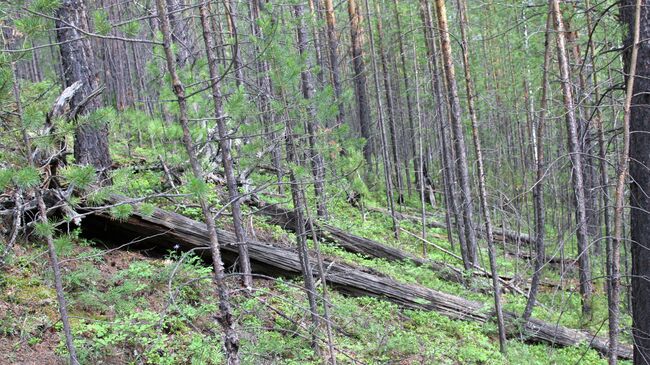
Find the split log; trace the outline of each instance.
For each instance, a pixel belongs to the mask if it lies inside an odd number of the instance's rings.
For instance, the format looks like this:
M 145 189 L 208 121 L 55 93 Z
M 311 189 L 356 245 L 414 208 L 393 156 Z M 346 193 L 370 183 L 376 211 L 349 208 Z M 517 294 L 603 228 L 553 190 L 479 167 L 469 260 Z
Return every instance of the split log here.
M 419 310 L 432 310 L 454 319 L 484 322 L 491 320 L 492 314 L 486 311 L 483 304 L 420 286 L 400 283 L 388 277 L 367 272 L 359 268 L 326 260 L 323 267 L 327 267 L 326 277 L 329 284 L 343 293 L 355 296 L 371 296 L 390 301 L 404 308 Z M 156 209 L 149 215 L 139 214 L 137 211 L 127 219 L 119 221 L 111 218 L 110 214 L 102 212 L 87 216 L 82 223 L 83 232 L 95 237 L 121 241 L 127 241 L 136 237 L 140 238 L 140 245 L 145 243 L 158 249 L 163 248 L 171 249 L 177 247 L 183 250 L 195 250 L 203 255 L 209 255 L 207 230 L 205 224 L 172 212 Z M 584 343 L 602 353 L 606 353 L 608 349 L 607 340 L 593 336 L 585 332 L 567 328 L 532 318 L 522 329 L 528 341 L 546 343 L 559 346 L 574 346 Z M 249 250 L 253 271 L 274 276 L 299 276 L 301 269 L 300 261 L 297 254 L 294 250 L 248 240 Z M 220 229 L 218 233 L 224 260 L 228 263 L 236 262 L 237 248 L 234 234 Z M 619 345 L 617 355 L 621 358 L 628 359 L 632 357 L 632 348 L 627 345 Z M 506 320 L 512 326 L 517 326 L 518 316 L 513 313 L 506 313 Z M 314 274 L 319 276 L 318 267 L 313 267 Z

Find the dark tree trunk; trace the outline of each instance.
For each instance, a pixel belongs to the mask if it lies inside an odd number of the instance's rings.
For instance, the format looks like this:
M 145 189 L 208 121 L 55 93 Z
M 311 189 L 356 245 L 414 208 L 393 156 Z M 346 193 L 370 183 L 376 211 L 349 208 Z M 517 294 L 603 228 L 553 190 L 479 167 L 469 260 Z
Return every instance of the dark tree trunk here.
M 522 316 L 525 322 L 530 319 L 535 303 L 544 265 L 546 259 L 544 238 L 545 240 L 545 219 L 544 196 L 543 182 L 545 173 L 544 168 L 544 147 L 543 140 L 545 124 L 548 106 L 548 99 L 547 95 L 549 83 L 548 80 L 548 70 L 551 62 L 552 48 L 550 44 L 552 25 L 552 15 L 549 10 L 547 17 L 547 21 L 545 37 L 545 47 L 542 83 L 542 89 L 539 122 L 532 128 L 536 128 L 534 148 L 535 147 L 536 180 L 533 190 L 533 198 L 535 221 L 535 247 L 536 254 L 533 275 L 531 281 L 531 285 L 526 306 Z
M 84 30 L 89 30 L 86 10 L 83 0 L 63 0 L 55 15 L 58 19 L 55 22 L 64 73 L 65 88 L 80 80 L 82 84 L 81 89 L 70 102 L 71 111 L 78 108 L 76 115 L 80 116 L 94 111 L 101 106 L 98 98 L 90 96 L 99 89 L 98 78 L 93 65 L 94 56 L 89 39 L 85 38 L 77 28 Z M 74 155 L 76 163 L 93 165 L 96 169 L 103 171 L 110 167 L 111 163 L 108 141 L 108 128 L 106 124 L 100 123 L 84 123 L 78 125 L 75 131 Z
M 378 2 L 376 2 L 375 7 L 377 30 L 378 50 L 381 64 L 388 120 L 388 124 L 390 135 L 390 149 L 392 153 L 392 166 L 394 170 L 397 194 L 397 201 L 400 205 L 404 202 L 403 195 L 403 188 L 402 175 L 400 169 L 401 164 L 400 151 L 398 141 L 396 122 L 396 109 L 393 104 L 394 98 L 388 59 L 384 45 L 383 28 L 381 16 Z
M 170 20 L 173 42 L 177 45 L 176 56 L 177 67 L 182 68 L 189 64 L 193 64 L 193 48 L 191 44 L 191 38 L 189 32 L 189 25 L 188 20 L 184 18 L 184 11 L 186 6 L 184 0 L 166 0 L 168 14 Z
M 354 72 L 353 79 L 354 80 L 357 109 L 361 132 L 361 136 L 365 139 L 365 143 L 363 147 L 363 152 L 366 163 L 370 168 L 372 165 L 372 156 L 374 152 L 373 140 L 371 132 L 370 109 L 366 86 L 367 82 L 366 75 L 366 68 L 363 56 L 363 30 L 361 25 L 362 17 L 359 10 L 359 6 L 356 0 L 348 0 L 348 12 L 350 20 L 350 28 L 351 44 L 352 60 Z
M 630 137 L 629 168 L 631 181 L 630 190 L 631 219 L 632 293 L 634 359 L 634 365 L 645 365 L 650 364 L 650 297 L 650 282 L 648 278 L 650 274 L 650 215 L 648 211 L 650 207 L 650 198 L 647 193 L 650 189 L 650 174 L 648 170 L 650 163 L 650 96 L 647 92 L 650 88 L 650 43 L 643 41 L 638 44 L 638 61 L 636 65 L 636 78 L 630 112 Z M 626 72 L 631 69 L 631 58 L 632 38 L 634 27 L 635 0 L 627 0 L 622 3 L 621 10 L 622 20 L 628 26 L 629 34 L 625 41 L 627 52 L 624 58 Z M 640 33 L 639 39 L 646 40 L 650 37 L 650 0 L 641 0 Z
M 372 27 L 369 23 L 368 26 L 373 76 L 376 102 L 378 110 L 377 111 L 378 122 L 380 131 L 380 138 L 383 163 L 384 176 L 386 185 L 386 190 L 387 205 L 389 209 L 393 225 L 393 232 L 396 239 L 399 239 L 399 226 L 395 214 L 393 190 L 393 184 L 390 169 L 390 159 L 388 153 L 388 145 L 383 116 L 383 107 L 380 92 L 380 86 L 378 69 L 375 54 L 375 46 L 372 29 Z M 368 0 L 365 0 L 365 8 L 368 18 L 370 18 L 370 10 Z
M 433 17 L 430 4 L 428 0 L 420 0 L 420 11 L 425 33 L 425 39 L 427 47 L 427 56 L 429 71 L 431 75 L 432 88 L 434 92 L 436 103 L 436 112 L 438 116 L 438 131 L 437 135 L 440 142 L 443 182 L 443 187 L 445 195 L 447 231 L 450 244 L 453 249 L 453 239 L 451 225 L 451 218 L 453 218 L 458 235 L 461 254 L 466 270 L 471 267 L 467 259 L 466 242 L 464 233 L 464 225 L 461 214 L 459 212 L 455 191 L 456 182 L 454 170 L 452 166 L 453 162 L 452 151 L 448 144 L 449 138 L 448 124 L 446 116 L 446 100 L 443 93 L 443 78 L 439 70 L 438 61 L 436 58 L 438 54 L 433 25 Z M 426 163 L 422 168 L 426 168 Z
M 262 90 L 260 98 L 260 109 L 262 113 L 262 123 L 264 126 L 265 132 L 269 137 L 273 146 L 271 153 L 272 155 L 272 163 L 275 169 L 278 185 L 278 194 L 284 194 L 283 175 L 283 170 L 281 166 L 282 152 L 277 134 L 276 132 L 272 130 L 274 122 L 274 114 L 271 107 L 272 86 L 269 74 L 270 69 L 268 62 L 264 59 L 257 59 L 256 64 L 258 75 L 258 87 Z M 249 4 L 252 32 L 253 35 L 260 40 L 264 40 L 264 35 L 259 24 L 261 17 L 260 11 L 261 11 L 259 0 L 251 0 Z M 257 52 L 262 51 L 256 48 Z
M 343 123 L 345 114 L 343 103 L 341 99 L 342 95 L 342 88 L 340 79 L 338 47 L 338 35 L 336 29 L 336 22 L 334 10 L 333 0 L 324 0 L 327 34 L 329 61 L 330 71 L 332 84 L 338 107 L 337 124 Z
M 482 154 L 481 141 L 479 136 L 477 111 L 475 104 L 475 98 L 473 82 L 471 75 L 469 60 L 469 45 L 467 33 L 469 27 L 468 22 L 466 4 L 464 0 L 458 0 L 458 9 L 461 33 L 463 65 L 468 103 L 468 110 L 470 117 L 472 133 L 472 137 L 476 154 L 478 174 L 479 196 L 479 200 L 484 221 L 490 268 L 492 276 L 493 290 L 499 337 L 500 348 L 501 352 L 506 353 L 506 335 L 501 298 L 501 294 L 496 257 L 496 251 L 494 245 L 493 227 L 491 222 L 490 209 L 487 199 L 487 189 L 485 179 L 485 169 Z

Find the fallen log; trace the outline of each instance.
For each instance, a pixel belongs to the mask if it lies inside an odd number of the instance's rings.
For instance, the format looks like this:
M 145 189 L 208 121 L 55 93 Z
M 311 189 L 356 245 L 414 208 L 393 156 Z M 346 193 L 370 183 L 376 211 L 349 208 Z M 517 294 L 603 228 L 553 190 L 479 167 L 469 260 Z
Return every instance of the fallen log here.
M 418 266 L 427 266 L 436 272 L 437 276 L 447 281 L 463 284 L 467 284 L 467 280 L 464 276 L 463 270 L 447 263 L 421 258 L 398 249 L 385 245 L 373 240 L 346 232 L 334 226 L 319 222 L 312 222 L 320 239 L 338 246 L 349 252 L 360 254 L 368 257 L 384 259 L 391 261 L 406 261 L 411 262 Z M 265 215 L 272 224 L 278 225 L 287 230 L 295 231 L 295 221 L 293 212 L 274 204 L 269 204 L 253 197 L 247 203 L 258 209 L 256 213 Z M 513 284 L 512 280 L 507 280 L 501 275 L 500 280 L 505 289 L 513 291 L 525 296 L 525 292 Z M 478 278 L 491 278 L 489 271 L 477 266 L 472 275 Z M 452 253 L 444 251 L 456 259 L 462 259 Z M 408 234 L 416 236 L 411 233 L 407 231 Z
M 404 261 L 411 262 L 418 266 L 428 265 L 434 270 L 438 272 L 444 280 L 460 283 L 464 283 L 463 271 L 451 265 L 441 262 L 437 262 L 421 258 L 403 251 L 357 235 L 351 234 L 331 225 L 313 221 L 313 225 L 317 232 L 318 238 L 327 242 L 332 243 L 340 247 L 349 252 L 360 254 L 368 257 L 384 259 L 391 261 Z M 296 221 L 292 211 L 286 209 L 274 204 L 269 204 L 253 197 L 246 202 L 257 209 L 256 214 L 261 214 L 267 217 L 269 223 L 279 226 L 286 230 L 295 231 L 295 227 Z
M 400 283 L 388 277 L 367 272 L 360 268 L 331 261 L 326 261 L 323 266 L 327 268 L 326 279 L 332 287 L 346 294 L 356 296 L 372 296 L 393 302 L 404 308 L 420 310 L 432 310 L 454 319 L 488 322 L 493 315 L 480 303 L 419 286 Z M 86 216 L 82 223 L 82 229 L 86 235 L 120 241 L 129 241 L 136 237 L 140 239 L 139 245 L 145 244 L 156 249 L 167 249 L 196 250 L 200 255 L 209 256 L 207 230 L 204 223 L 198 222 L 173 212 L 157 209 L 147 216 L 136 211 L 126 220 L 114 220 L 108 212 L 98 211 L 94 214 Z M 532 318 L 521 330 L 525 334 L 528 341 L 546 343 L 559 346 L 574 346 L 585 343 L 603 354 L 608 350 L 607 340 L 593 336 L 585 332 L 560 326 Z M 275 276 L 299 276 L 301 269 L 300 261 L 297 254 L 294 250 L 250 240 L 248 244 L 252 267 L 255 272 Z M 224 261 L 228 263 L 236 262 L 237 248 L 235 235 L 219 229 L 218 234 Z M 629 360 L 632 356 L 632 347 L 620 344 L 617 350 L 618 357 Z M 518 326 L 518 316 L 513 313 L 505 313 L 509 326 Z M 313 274 L 318 275 L 318 269 L 315 265 Z
M 527 244 L 532 244 L 534 240 L 528 235 L 523 233 L 519 233 L 505 228 L 494 229 L 493 235 L 495 241 L 501 241 L 505 240 L 512 243 L 516 243 L 519 242 Z M 421 224 L 421 217 L 404 213 L 395 212 L 395 218 L 398 220 L 407 220 L 417 224 Z M 445 229 L 447 228 L 446 224 L 433 220 L 431 216 L 427 216 L 426 224 L 428 227 Z M 369 211 L 390 215 L 390 212 L 381 208 L 368 208 Z M 484 234 L 484 228 L 480 227 L 476 227 L 479 233 Z
M 546 264 L 551 265 L 557 267 L 575 267 L 577 259 L 563 259 L 559 257 L 547 255 L 544 261 Z M 506 252 L 507 255 L 513 256 L 529 261 L 535 260 L 536 256 L 529 253 L 523 251 L 517 252 L 507 249 Z

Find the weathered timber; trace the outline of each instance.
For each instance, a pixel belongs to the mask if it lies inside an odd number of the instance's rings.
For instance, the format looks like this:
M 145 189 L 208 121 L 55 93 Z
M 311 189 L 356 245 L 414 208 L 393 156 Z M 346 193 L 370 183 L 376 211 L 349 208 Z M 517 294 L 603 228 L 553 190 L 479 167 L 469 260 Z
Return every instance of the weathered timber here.
M 391 261 L 404 261 L 411 262 L 418 266 L 423 266 L 427 265 L 437 272 L 446 280 L 461 283 L 463 282 L 463 271 L 446 263 L 427 260 L 397 249 L 366 238 L 349 233 L 331 225 L 315 221 L 312 223 L 318 234 L 320 239 L 338 246 L 349 252 L 360 254 L 368 257 L 384 259 Z M 286 209 L 274 204 L 269 204 L 253 197 L 246 202 L 257 209 L 256 214 L 261 214 L 267 217 L 268 222 L 281 227 L 286 230 L 295 231 L 295 218 L 292 211 Z
M 404 308 L 420 310 L 432 310 L 454 319 L 485 322 L 491 319 L 492 315 L 482 304 L 420 286 L 400 283 L 388 277 L 365 271 L 361 268 L 326 260 L 323 266 L 327 268 L 326 276 L 329 284 L 340 292 L 355 296 L 371 296 L 390 301 Z M 127 220 L 114 220 L 108 212 L 99 211 L 83 219 L 82 226 L 84 234 L 115 241 L 128 241 L 139 237 L 138 245 L 158 249 L 196 250 L 200 255 L 209 255 L 207 229 L 205 224 L 172 212 L 156 208 L 150 216 L 141 214 L 136 210 Z M 527 340 L 533 342 L 541 342 L 559 346 L 573 346 L 585 343 L 601 353 L 607 353 L 607 340 L 593 336 L 585 332 L 564 327 L 532 318 L 523 329 Z M 249 251 L 253 272 L 276 276 L 299 276 L 301 268 L 298 255 L 294 250 L 249 240 Z M 237 254 L 236 239 L 233 233 L 219 230 L 218 235 L 224 261 L 230 264 L 235 263 Z M 619 345 L 617 353 L 620 358 L 629 359 L 632 355 L 631 346 Z M 510 325 L 517 325 L 517 314 L 506 312 L 506 322 Z M 318 267 L 313 267 L 314 275 L 318 275 Z
M 316 221 L 313 225 L 322 240 L 340 247 L 349 252 L 360 254 L 368 257 L 384 259 L 391 261 L 409 261 L 418 266 L 425 266 L 436 272 L 437 276 L 444 280 L 456 283 L 467 284 L 467 279 L 464 275 L 464 270 L 445 262 L 431 260 L 415 256 L 409 253 L 364 237 L 358 236 L 331 225 Z M 295 221 L 292 211 L 283 208 L 276 204 L 269 204 L 254 197 L 247 200 L 247 204 L 257 208 L 256 214 L 264 215 L 269 223 L 277 225 L 287 230 L 295 231 Z M 521 281 L 521 278 L 515 278 L 500 274 L 499 279 L 503 285 L 502 290 L 527 295 L 522 289 L 516 286 L 516 282 Z M 480 267 L 471 274 L 476 278 L 491 278 L 490 272 Z M 545 282 L 541 285 L 556 288 L 558 284 Z M 489 292 L 489 288 L 477 288 L 481 292 Z M 446 252 L 459 260 L 463 260 L 452 253 Z M 407 234 L 416 236 L 406 230 Z
M 505 240 L 511 243 L 516 243 L 518 242 L 528 244 L 534 243 L 534 241 L 528 234 L 520 233 L 504 228 L 494 229 L 493 236 L 496 242 Z M 411 221 L 417 224 L 421 224 L 421 217 L 404 213 L 395 212 L 395 218 L 399 220 L 406 220 Z M 439 222 L 433 220 L 431 216 L 428 216 L 426 221 L 427 227 L 447 229 L 446 224 Z M 368 208 L 369 211 L 380 213 L 387 215 L 391 214 L 387 210 L 380 208 Z M 477 227 L 477 232 L 484 236 L 483 228 Z

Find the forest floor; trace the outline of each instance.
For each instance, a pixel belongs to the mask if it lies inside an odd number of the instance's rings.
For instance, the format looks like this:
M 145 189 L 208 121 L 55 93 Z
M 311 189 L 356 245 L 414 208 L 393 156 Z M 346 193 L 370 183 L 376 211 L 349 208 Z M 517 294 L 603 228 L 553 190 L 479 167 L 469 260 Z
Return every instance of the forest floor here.
M 82 364 L 222 364 L 219 328 L 213 319 L 217 309 L 211 286 L 209 266 L 196 256 L 183 257 L 180 252 L 171 251 L 164 255 L 122 249 L 116 250 L 104 243 L 82 238 L 77 230 L 56 241 L 64 269 L 64 281 L 77 347 Z M 434 312 L 401 309 L 396 305 L 374 298 L 345 296 L 329 289 L 330 312 L 338 364 L 603 364 L 607 361 L 599 354 L 586 346 L 558 348 L 542 344 L 528 344 L 515 339 L 509 340 L 507 355 L 499 353 L 497 330 L 494 323 L 483 324 L 450 319 Z M 2 364 L 65 364 L 65 359 L 51 274 L 44 245 L 36 241 L 19 245 L 6 273 L 0 279 L 0 351 Z M 250 294 L 240 291 L 233 276 L 230 281 L 234 309 L 241 341 L 241 352 L 244 364 L 321 364 L 324 354 L 318 355 L 312 349 L 307 301 L 298 279 L 255 279 L 255 290 Z M 355 255 L 334 246 L 323 244 L 320 248 L 326 256 L 337 261 L 362 266 L 389 276 L 399 282 L 412 283 L 485 303 L 487 308 L 493 306 L 488 279 L 473 279 L 468 287 L 446 281 L 431 269 L 404 262 L 392 262 Z M 534 317 L 573 328 L 582 328 L 601 336 L 606 336 L 606 301 L 600 284 L 596 289 L 593 318 L 586 320 L 579 315 L 580 303 L 573 280 L 564 277 L 563 289 L 543 286 Z M 366 211 L 365 217 L 342 198 L 332 197 L 330 225 L 422 257 L 423 243 L 405 233 L 398 240 L 393 239 L 390 219 L 384 214 Z M 251 214 L 247 232 L 258 239 L 292 245 L 296 236 Z M 501 275 L 529 277 L 531 267 L 509 254 L 500 246 L 499 267 Z M 525 296 L 509 292 L 504 295 L 504 308 L 521 314 L 525 305 Z M 448 250 L 452 250 L 444 229 L 428 228 L 428 240 Z M 460 267 L 462 263 L 430 245 L 425 257 Z M 559 282 L 562 276 L 555 267 L 546 270 L 545 282 Z M 422 229 L 412 222 L 402 221 L 401 227 L 416 234 Z M 325 330 L 320 330 L 321 351 L 327 351 Z M 287 203 L 288 198 L 262 196 L 269 201 Z M 182 212 L 190 216 L 198 214 L 192 207 Z M 435 211 L 433 217 L 445 221 Z

